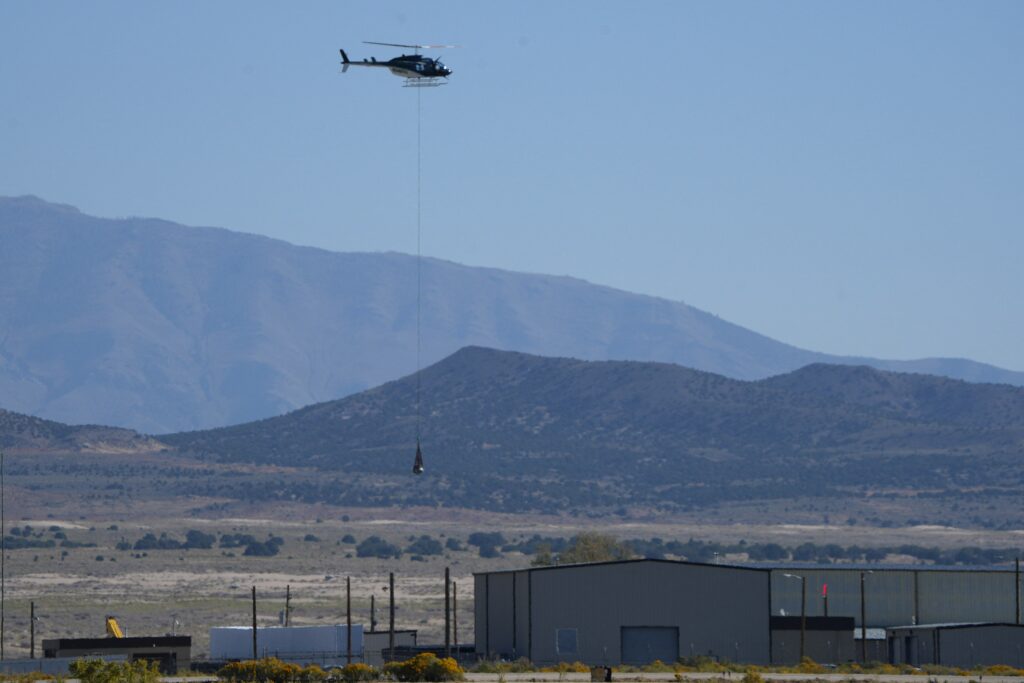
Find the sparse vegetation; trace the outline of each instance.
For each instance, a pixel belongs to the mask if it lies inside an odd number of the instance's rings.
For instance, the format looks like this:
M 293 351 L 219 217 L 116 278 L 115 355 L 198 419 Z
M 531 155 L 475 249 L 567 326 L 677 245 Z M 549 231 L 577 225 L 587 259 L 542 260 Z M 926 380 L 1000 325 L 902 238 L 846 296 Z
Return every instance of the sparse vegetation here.
M 192 529 L 186 532 L 186 540 L 183 547 L 191 549 L 208 549 L 212 548 L 216 540 L 215 535 L 204 533 L 198 530 Z
M 582 532 L 573 538 L 569 546 L 558 555 L 558 563 L 565 564 L 608 561 L 629 559 L 634 555 L 628 545 L 619 542 L 612 536 L 595 532 Z
M 421 556 L 437 555 L 441 555 L 444 549 L 441 543 L 428 535 L 421 535 L 413 541 L 405 548 L 405 552 Z
M 257 541 L 250 542 L 246 547 L 243 553 L 244 556 L 269 557 L 277 555 L 281 547 L 284 543 L 283 538 L 272 536 L 263 542 Z
M 523 656 L 513 661 L 493 660 L 484 659 L 478 662 L 474 665 L 472 671 L 476 673 L 495 673 L 499 674 L 512 673 L 522 673 L 536 671 L 535 665 L 528 659 Z
M 401 556 L 402 552 L 399 547 L 386 541 L 378 536 L 374 535 L 367 538 L 357 545 L 356 551 L 357 557 L 397 558 Z

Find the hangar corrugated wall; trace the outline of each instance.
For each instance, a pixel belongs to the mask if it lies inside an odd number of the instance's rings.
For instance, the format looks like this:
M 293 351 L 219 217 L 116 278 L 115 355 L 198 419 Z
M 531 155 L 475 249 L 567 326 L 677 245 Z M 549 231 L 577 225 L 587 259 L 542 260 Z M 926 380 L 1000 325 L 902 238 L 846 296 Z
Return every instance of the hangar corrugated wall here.
M 1018 599 L 1018 577 L 1012 570 L 937 569 L 845 568 L 772 567 L 772 614 L 800 615 L 800 582 L 783 575 L 792 574 L 807 577 L 807 616 L 824 616 L 823 584 L 828 585 L 828 616 L 853 616 L 858 627 L 861 623 L 861 572 L 865 572 L 864 595 L 864 611 L 868 627 L 884 627 L 917 624 L 978 622 L 1013 623 L 1017 621 Z
M 929 664 L 968 668 L 1003 664 L 1018 667 L 1024 665 L 1024 626 L 1009 624 L 949 624 L 891 629 L 887 632 L 892 663 L 918 666 Z
M 493 657 L 526 657 L 539 664 L 578 660 L 591 664 L 622 664 L 624 652 L 635 662 L 648 656 L 662 658 L 670 653 L 669 643 L 675 640 L 675 656 L 708 655 L 734 661 L 768 664 L 770 653 L 770 574 L 767 570 L 660 560 L 635 560 L 629 561 L 536 568 L 511 572 L 497 572 L 475 575 L 476 624 L 475 633 L 478 654 Z

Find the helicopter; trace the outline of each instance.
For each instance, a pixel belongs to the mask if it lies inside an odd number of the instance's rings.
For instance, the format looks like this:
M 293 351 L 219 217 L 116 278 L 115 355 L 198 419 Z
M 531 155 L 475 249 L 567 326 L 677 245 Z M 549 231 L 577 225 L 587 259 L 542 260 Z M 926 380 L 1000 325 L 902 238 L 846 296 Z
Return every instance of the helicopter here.
M 435 87 L 446 84 L 445 80 L 452 73 L 452 69 L 444 65 L 439 58 L 431 58 L 419 54 L 420 49 L 454 48 L 454 45 L 414 45 L 398 44 L 364 41 L 365 44 L 382 45 L 415 49 L 416 53 L 412 55 L 402 55 L 386 61 L 379 61 L 372 57 L 368 60 L 354 61 L 350 60 L 343 48 L 339 50 L 342 60 L 342 74 L 351 66 L 384 67 L 388 69 L 395 75 L 406 79 L 403 87 Z

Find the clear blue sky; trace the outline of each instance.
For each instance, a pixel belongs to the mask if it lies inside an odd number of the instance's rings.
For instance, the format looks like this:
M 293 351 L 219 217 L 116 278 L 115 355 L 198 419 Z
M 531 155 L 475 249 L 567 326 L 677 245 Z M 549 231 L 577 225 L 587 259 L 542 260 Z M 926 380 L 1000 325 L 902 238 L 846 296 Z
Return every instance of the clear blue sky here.
M 1024 370 L 1024 220 L 1024 2 L 366 2 L 0 2 L 0 195 L 33 194 L 103 216 L 142 215 L 258 233 L 334 250 L 415 252 L 416 93 L 387 72 L 355 69 L 339 75 L 338 47 L 357 57 L 397 54 L 359 41 L 450 42 L 464 46 L 442 55 L 454 72 L 448 87 L 423 92 L 423 252 L 462 263 L 573 276 L 616 287 L 681 300 L 783 341 L 821 351 L 895 358 L 962 356 Z

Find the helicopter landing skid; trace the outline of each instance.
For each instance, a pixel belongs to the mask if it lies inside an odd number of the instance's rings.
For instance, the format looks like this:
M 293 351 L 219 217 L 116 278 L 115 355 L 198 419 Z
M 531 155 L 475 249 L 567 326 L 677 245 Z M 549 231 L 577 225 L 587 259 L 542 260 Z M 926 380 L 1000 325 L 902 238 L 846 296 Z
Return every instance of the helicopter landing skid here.
M 416 88 L 431 87 L 438 87 L 447 84 L 447 81 L 441 78 L 407 78 L 404 83 L 403 87 L 412 87 Z

